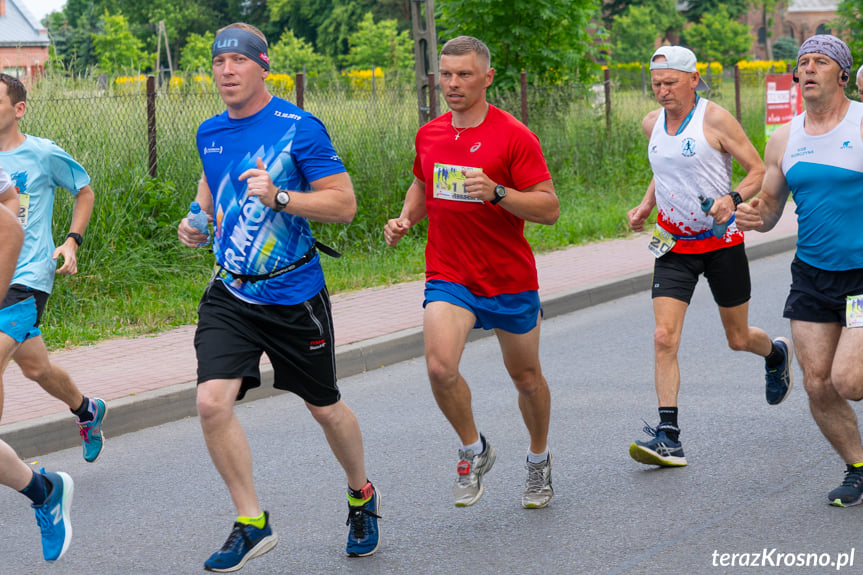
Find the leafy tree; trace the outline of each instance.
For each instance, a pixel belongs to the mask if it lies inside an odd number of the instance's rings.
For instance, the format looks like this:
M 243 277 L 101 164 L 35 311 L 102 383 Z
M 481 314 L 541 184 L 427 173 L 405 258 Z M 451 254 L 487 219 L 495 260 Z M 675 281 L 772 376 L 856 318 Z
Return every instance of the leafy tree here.
M 93 35 L 93 44 L 99 67 L 102 71 L 111 74 L 115 74 L 123 72 L 137 72 L 152 64 L 152 56 L 143 50 L 143 43 L 131 34 L 127 20 L 121 13 L 112 16 L 106 11 L 102 19 L 103 23 L 103 32 Z
M 687 0 L 688 7 L 685 12 L 686 19 L 692 22 L 700 22 L 705 15 L 715 15 L 722 5 L 725 7 L 726 14 L 732 19 L 736 20 L 742 15 L 750 9 L 750 0 Z
M 64 69 L 74 75 L 81 75 L 97 65 L 97 60 L 93 47 L 92 34 L 99 31 L 100 19 L 98 14 L 92 10 L 79 12 L 76 26 L 72 26 L 64 12 L 54 12 L 48 16 L 46 24 L 52 43 L 51 64 L 53 68 L 60 70 Z
M 762 9 L 762 26 L 765 32 L 765 40 L 766 60 L 774 60 L 773 48 L 773 44 L 771 40 L 772 32 L 773 19 L 772 15 L 775 11 L 778 0 L 753 0 L 753 7 Z
M 358 30 L 349 37 L 350 50 L 347 56 L 342 59 L 347 67 L 353 69 L 367 69 L 380 66 L 387 70 L 412 70 L 414 66 L 413 49 L 413 42 L 407 31 L 398 32 L 396 20 L 384 20 L 375 24 L 372 12 L 367 12 L 358 26 Z
M 595 48 L 586 30 L 593 15 L 597 13 L 599 3 L 595 0 L 439 0 L 438 32 L 442 39 L 463 35 L 476 36 L 489 46 L 495 71 L 495 84 L 502 89 L 513 88 L 518 85 L 521 70 L 527 71 L 535 82 L 554 83 L 567 79 L 585 79 L 596 66 L 590 57 Z
M 777 39 L 773 46 L 773 58 L 779 60 L 796 60 L 799 47 L 795 39 L 789 36 L 784 36 Z
M 291 29 L 297 37 L 303 38 L 312 43 L 320 53 L 326 54 L 334 58 L 348 54 L 349 48 L 349 37 L 357 28 L 357 24 L 362 21 L 364 14 L 370 11 L 377 20 L 396 20 L 398 30 L 410 30 L 410 0 L 267 0 L 270 19 L 279 21 L 283 27 Z
M 630 5 L 624 12 L 615 19 L 611 31 L 611 36 L 614 40 L 613 60 L 620 63 L 639 62 L 647 62 L 654 51 L 654 42 L 661 34 L 657 26 L 653 11 L 650 7 Z
M 719 5 L 715 13 L 704 15 L 701 22 L 686 29 L 685 33 L 687 42 L 696 55 L 699 61 L 705 62 L 718 61 L 725 67 L 729 67 L 744 59 L 751 49 L 753 39 L 747 26 L 730 17 L 724 5 Z
M 326 56 L 316 53 L 312 45 L 301 38 L 297 38 L 291 30 L 285 30 L 277 44 L 270 46 L 269 53 L 271 70 L 280 73 L 294 74 L 303 71 L 304 67 L 307 74 L 312 75 L 322 74 L 334 70 L 333 61 Z
M 214 40 L 215 32 L 208 32 L 203 35 L 193 33 L 188 36 L 180 58 L 180 68 L 189 71 L 207 71 L 211 69 L 212 63 L 212 47 Z
M 863 20 L 861 20 L 860 15 L 863 11 L 863 0 L 842 0 L 839 5 L 837 11 L 837 19 L 833 24 L 837 34 L 842 31 L 841 35 L 847 42 L 851 50 L 854 62 L 858 64 L 863 63 Z M 851 84 L 854 83 L 856 76 L 856 70 L 853 70 Z

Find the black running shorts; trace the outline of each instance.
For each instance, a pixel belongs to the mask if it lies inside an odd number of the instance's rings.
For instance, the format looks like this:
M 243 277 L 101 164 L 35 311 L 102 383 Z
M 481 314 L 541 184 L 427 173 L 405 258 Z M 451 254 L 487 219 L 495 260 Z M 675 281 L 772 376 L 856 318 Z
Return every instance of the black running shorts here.
M 751 284 L 748 261 L 743 243 L 734 246 L 700 254 L 681 254 L 670 251 L 655 261 L 652 289 L 652 297 L 669 297 L 689 304 L 700 275 L 704 274 L 708 281 L 714 300 L 719 306 L 729 308 L 744 304 L 749 301 L 751 294 Z
M 863 294 L 863 269 L 856 269 L 841 271 L 822 270 L 805 263 L 795 256 L 791 266 L 792 281 L 789 295 L 786 300 L 783 317 L 790 319 L 818 323 L 839 323 L 846 326 L 846 297 Z
M 243 379 L 237 400 L 243 399 L 247 390 L 261 385 L 259 364 L 262 353 L 266 353 L 273 368 L 275 388 L 290 391 L 312 405 L 325 406 L 336 403 L 341 398 L 336 381 L 334 340 L 330 300 L 326 288 L 309 300 L 295 305 L 264 305 L 247 303 L 233 296 L 220 280 L 214 280 L 204 294 L 198 308 L 199 318 L 195 338 L 195 345 L 198 364 L 198 383 L 216 379 Z

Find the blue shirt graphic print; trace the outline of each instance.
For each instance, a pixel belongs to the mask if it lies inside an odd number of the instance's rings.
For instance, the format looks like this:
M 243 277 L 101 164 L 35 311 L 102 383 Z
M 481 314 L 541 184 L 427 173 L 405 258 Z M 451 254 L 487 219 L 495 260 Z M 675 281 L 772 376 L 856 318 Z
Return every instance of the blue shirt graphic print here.
M 240 181 L 239 176 L 249 169 L 256 168 L 258 158 L 262 159 L 275 185 L 293 192 L 311 191 L 310 181 L 346 171 L 334 148 L 324 125 L 314 116 L 281 98 L 274 97 L 261 111 L 247 118 L 233 119 L 225 112 L 202 123 L 197 133 L 197 146 L 213 198 L 214 212 L 214 251 L 218 263 L 228 271 L 243 275 L 260 275 L 286 267 L 307 253 L 315 242 L 306 218 L 272 210 L 261 203 L 259 198 L 247 195 L 247 181 Z M 318 293 L 325 285 L 318 255 L 312 261 L 292 271 L 267 280 L 244 283 L 227 275 L 221 278 L 236 296 L 251 303 L 289 305 L 303 302 Z

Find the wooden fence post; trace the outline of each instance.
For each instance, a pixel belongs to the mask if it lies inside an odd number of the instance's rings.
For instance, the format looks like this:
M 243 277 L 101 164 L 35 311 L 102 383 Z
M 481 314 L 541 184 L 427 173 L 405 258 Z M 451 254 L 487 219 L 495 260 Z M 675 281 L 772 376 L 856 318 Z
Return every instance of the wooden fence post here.
M 146 86 L 147 114 L 148 152 L 148 173 L 151 178 L 157 177 L 157 152 L 156 129 L 156 114 L 155 99 L 156 95 L 155 86 L 155 77 L 148 74 Z
M 304 87 L 305 89 L 304 73 L 300 72 L 296 74 L 296 87 L 295 85 L 296 93 L 296 104 L 299 108 L 304 109 Z
M 429 121 L 439 116 L 438 96 L 437 91 L 435 74 L 430 72 L 427 76 L 427 80 L 429 104 Z
M 611 103 L 610 80 L 610 71 L 607 67 L 604 71 L 604 82 L 605 104 L 606 126 L 606 133 L 608 139 L 611 135 Z
M 736 118 L 738 122 L 742 123 L 741 107 L 740 86 L 740 74 L 739 65 L 735 63 L 734 70 L 735 96 L 736 114 Z
M 521 71 L 521 117 L 522 122 L 526 127 L 528 124 L 528 113 L 527 90 L 527 78 L 526 71 Z

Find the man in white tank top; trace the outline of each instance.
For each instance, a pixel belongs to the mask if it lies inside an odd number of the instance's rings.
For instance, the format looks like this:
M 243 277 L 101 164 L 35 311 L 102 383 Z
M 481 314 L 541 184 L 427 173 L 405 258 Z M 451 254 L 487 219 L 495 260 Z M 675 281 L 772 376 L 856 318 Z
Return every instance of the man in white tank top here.
M 741 126 L 727 110 L 698 96 L 697 91 L 708 89 L 696 69 L 696 57 L 689 49 L 678 46 L 663 46 L 652 55 L 650 66 L 652 88 L 661 107 L 644 117 L 642 128 L 650 140 L 648 151 L 654 176 L 641 203 L 627 213 L 631 229 L 641 231 L 655 205 L 659 214 L 649 248 L 656 257 L 652 293 L 655 322 L 655 386 L 658 399 L 660 423 L 655 428 L 647 425 L 644 429 L 653 439 L 631 443 L 630 457 L 643 464 L 665 466 L 687 465 L 679 435 L 678 416 L 679 369 L 677 356 L 687 307 L 701 274 L 707 278 L 724 327 L 728 344 L 733 350 L 750 352 L 765 358 L 767 402 L 775 405 L 785 400 L 791 387 L 790 342 L 784 338 L 773 340 L 760 328 L 748 326 L 748 309 L 751 287 L 743 234 L 733 222 L 736 207 L 756 194 L 764 174 L 764 165 Z M 748 172 L 745 178 L 732 190 L 732 158 Z M 705 199 L 712 204 L 701 208 Z
M 845 462 L 845 481 L 827 495 L 831 505 L 845 507 L 863 503 L 863 450 L 856 414 L 849 401 L 863 400 L 863 251 L 863 235 L 859 230 L 863 205 L 863 105 L 844 96 L 853 63 L 848 45 L 832 35 L 815 35 L 805 41 L 799 50 L 794 80 L 800 83 L 807 111 L 773 133 L 764 151 L 767 170 L 759 196 L 737 210 L 740 229 L 767 231 L 777 224 L 791 192 L 796 204 L 798 235 L 796 256 L 791 266 L 792 283 L 782 316 L 790 319 L 791 330 L 813 417 L 826 438 Z

